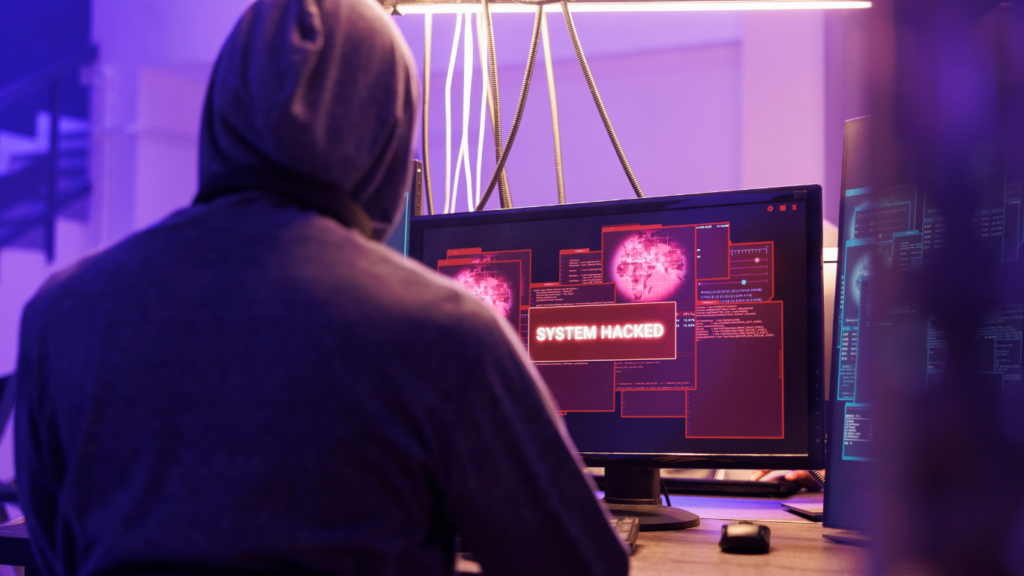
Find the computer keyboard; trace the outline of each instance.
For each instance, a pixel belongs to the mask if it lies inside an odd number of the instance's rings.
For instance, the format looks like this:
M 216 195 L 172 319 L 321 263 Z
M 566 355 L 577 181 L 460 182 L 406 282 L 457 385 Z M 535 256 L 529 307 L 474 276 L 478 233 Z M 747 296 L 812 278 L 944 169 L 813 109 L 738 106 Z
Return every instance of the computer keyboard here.
M 636 517 L 613 517 L 609 519 L 610 526 L 617 531 L 624 541 L 628 542 L 631 553 L 635 547 L 640 528 L 640 520 Z
M 722 480 L 698 478 L 676 478 L 663 476 L 662 479 L 669 493 L 674 494 L 706 496 L 744 496 L 786 498 L 800 491 L 802 486 L 798 483 L 781 479 L 768 481 Z M 603 475 L 590 473 L 599 490 L 605 490 L 605 479 Z

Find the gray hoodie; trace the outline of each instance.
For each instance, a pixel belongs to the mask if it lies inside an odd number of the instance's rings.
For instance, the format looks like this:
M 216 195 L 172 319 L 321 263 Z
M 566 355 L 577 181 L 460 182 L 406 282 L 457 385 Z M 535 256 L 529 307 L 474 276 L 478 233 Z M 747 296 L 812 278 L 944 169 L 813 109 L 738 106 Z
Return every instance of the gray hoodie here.
M 258 2 L 242 17 L 217 62 L 204 116 L 201 159 L 201 192 L 196 205 L 53 277 L 32 301 L 24 314 L 17 374 L 17 479 L 35 550 L 45 574 L 450 574 L 458 533 L 490 574 L 626 574 L 629 560 L 583 476 L 547 392 L 507 324 L 451 282 L 381 246 L 407 182 L 417 100 L 415 76 L 406 44 L 373 0 L 268 0 Z

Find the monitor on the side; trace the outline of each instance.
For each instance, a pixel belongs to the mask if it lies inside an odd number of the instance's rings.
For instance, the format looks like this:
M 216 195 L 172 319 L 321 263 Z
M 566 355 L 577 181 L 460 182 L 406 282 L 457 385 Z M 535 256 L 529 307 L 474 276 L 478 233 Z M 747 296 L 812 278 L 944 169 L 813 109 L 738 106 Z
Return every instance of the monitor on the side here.
M 874 254 L 887 246 L 890 251 L 894 241 L 920 231 L 923 220 L 916 186 L 911 186 L 899 193 L 887 194 L 886 198 L 875 198 L 870 186 L 871 176 L 868 158 L 868 118 L 846 121 L 844 136 L 844 154 L 840 209 L 838 270 L 834 312 L 829 403 L 829 444 L 827 487 L 825 495 L 824 521 L 826 526 L 850 529 L 866 528 L 868 491 L 872 483 L 871 445 L 874 439 L 873 405 L 864 399 L 870 395 L 870 383 L 862 378 L 858 393 L 856 364 L 859 349 L 861 305 L 865 284 L 870 283 Z
M 516 329 L 557 402 L 578 450 L 590 465 L 628 464 L 649 467 L 820 469 L 823 464 L 823 344 L 821 188 L 814 185 L 411 218 L 409 233 L 409 256 L 450 277 L 484 301 Z
M 825 527 L 867 530 L 872 492 L 877 485 L 874 461 L 882 439 L 876 438 L 877 400 L 895 385 L 907 394 L 923 394 L 941 383 L 951 359 L 951 347 L 938 312 L 948 305 L 934 299 L 925 281 L 934 270 L 956 274 L 943 267 L 945 252 L 952 242 L 946 216 L 941 209 L 941 195 L 918 183 L 916 174 L 888 174 L 889 181 L 879 182 L 868 158 L 874 144 L 870 132 L 870 117 L 846 121 L 839 238 L 839 254 L 831 369 L 828 470 L 824 504 Z M 976 205 L 972 223 L 974 257 L 998 263 L 1004 278 L 1011 278 L 1024 253 L 1024 212 L 1020 208 L 1024 179 L 1021 166 L 1010 163 L 989 188 L 974 190 Z M 973 342 L 960 340 L 958 346 L 974 345 L 975 386 L 1008 391 L 1021 386 L 1021 321 L 1023 306 L 1018 302 L 993 304 L 980 318 Z M 1000 166 L 994 159 L 981 158 L 978 166 Z

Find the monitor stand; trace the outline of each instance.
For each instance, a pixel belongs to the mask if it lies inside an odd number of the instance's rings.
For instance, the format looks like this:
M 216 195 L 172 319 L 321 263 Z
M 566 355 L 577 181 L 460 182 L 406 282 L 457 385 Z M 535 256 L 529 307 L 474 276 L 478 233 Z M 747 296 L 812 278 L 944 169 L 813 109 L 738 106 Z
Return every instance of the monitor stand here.
M 699 516 L 684 510 L 667 506 L 662 503 L 660 485 L 660 469 L 623 465 L 605 467 L 604 487 L 605 491 L 604 501 L 612 515 L 618 517 L 638 517 L 640 521 L 640 531 L 677 530 L 699 526 Z

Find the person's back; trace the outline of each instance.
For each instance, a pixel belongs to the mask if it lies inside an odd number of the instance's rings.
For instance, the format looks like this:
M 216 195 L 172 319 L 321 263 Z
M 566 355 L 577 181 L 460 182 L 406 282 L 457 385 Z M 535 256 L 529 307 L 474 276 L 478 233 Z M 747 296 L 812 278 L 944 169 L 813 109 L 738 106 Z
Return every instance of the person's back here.
M 33 542 L 45 574 L 288 573 L 375 574 L 443 574 L 452 572 L 454 537 L 459 532 L 490 574 L 543 573 L 625 573 L 629 562 L 565 443 L 546 392 L 503 322 L 461 290 L 418 264 L 410 263 L 377 242 L 391 224 L 407 176 L 417 93 L 407 54 L 380 9 L 368 0 L 307 2 L 261 1 L 244 16 L 218 63 L 204 119 L 203 190 L 198 204 L 55 277 L 30 304 L 24 316 L 18 371 L 17 474 Z M 366 35 L 392 34 L 369 44 L 379 61 L 363 65 L 370 73 L 349 69 L 373 103 L 356 92 L 320 102 L 333 114 L 370 118 L 355 134 L 273 135 L 292 145 L 265 165 L 245 156 L 246 146 L 228 141 L 258 104 L 222 115 L 220 107 L 236 102 L 230 70 L 264 39 L 293 42 L 287 32 L 316 36 L 304 49 L 325 52 L 334 31 L 331 17 L 355 30 L 335 56 Z M 326 58 L 317 58 L 300 86 L 308 89 Z M 334 159 L 341 175 L 309 180 Z M 315 195 L 329 189 L 343 190 L 353 204 Z M 321 128 L 339 130 L 348 119 L 320 117 Z M 306 117 L 290 105 L 285 120 Z M 254 185 L 252 174 L 265 176 L 267 187 Z

